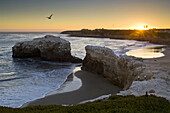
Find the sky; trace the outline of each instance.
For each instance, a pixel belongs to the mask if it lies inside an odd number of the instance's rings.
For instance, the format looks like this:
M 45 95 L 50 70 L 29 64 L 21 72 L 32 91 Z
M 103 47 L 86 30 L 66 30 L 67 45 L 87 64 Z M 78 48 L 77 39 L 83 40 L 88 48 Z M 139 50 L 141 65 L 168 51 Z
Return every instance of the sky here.
M 170 28 L 170 0 L 0 0 L 0 31 L 59 31 L 68 30 L 91 29 L 101 28 L 112 29 L 128 29 L 137 28 L 147 24 L 151 28 Z M 52 14 L 54 15 L 51 20 L 44 18 Z

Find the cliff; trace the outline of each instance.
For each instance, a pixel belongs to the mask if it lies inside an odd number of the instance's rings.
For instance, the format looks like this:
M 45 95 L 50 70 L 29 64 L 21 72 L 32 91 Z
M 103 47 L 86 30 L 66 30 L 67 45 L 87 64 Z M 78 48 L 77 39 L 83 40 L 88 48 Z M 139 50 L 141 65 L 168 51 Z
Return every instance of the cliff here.
M 132 58 L 128 58 L 121 56 L 117 56 L 111 49 L 103 47 L 91 46 L 87 46 L 85 47 L 86 51 L 86 56 L 84 60 L 83 59 L 82 69 L 88 71 L 98 74 L 102 75 L 111 81 L 116 85 L 122 88 L 126 89 L 130 87 L 130 86 L 137 76 L 139 76 L 142 71 L 142 63 Z

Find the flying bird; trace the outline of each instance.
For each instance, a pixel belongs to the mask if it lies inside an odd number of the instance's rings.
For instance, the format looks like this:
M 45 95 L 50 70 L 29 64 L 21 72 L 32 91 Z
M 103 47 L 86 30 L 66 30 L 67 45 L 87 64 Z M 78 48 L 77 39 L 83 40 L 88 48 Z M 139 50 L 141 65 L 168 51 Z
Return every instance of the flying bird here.
M 47 17 L 45 18 L 51 19 L 53 15 L 52 13 L 49 17 Z

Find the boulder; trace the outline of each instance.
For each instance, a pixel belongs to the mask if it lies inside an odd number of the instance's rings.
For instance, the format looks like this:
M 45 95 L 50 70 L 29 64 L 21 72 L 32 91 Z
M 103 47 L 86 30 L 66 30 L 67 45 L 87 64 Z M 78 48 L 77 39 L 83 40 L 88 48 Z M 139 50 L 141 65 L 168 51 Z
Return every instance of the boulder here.
M 57 37 L 50 35 L 48 35 L 42 38 L 37 38 L 31 41 L 28 41 L 16 43 L 17 44 L 12 47 L 13 54 L 12 57 L 15 58 L 26 58 L 39 57 L 43 59 L 44 60 L 54 61 L 65 62 L 70 62 L 77 63 L 81 62 L 81 59 L 75 57 L 71 55 L 71 51 L 70 42 L 63 39 L 59 37 Z
M 83 59 L 82 69 L 94 73 L 102 75 L 111 81 L 116 85 L 122 88 L 127 89 L 132 83 L 136 77 L 137 76 L 141 73 L 142 69 L 139 69 L 142 67 L 142 63 L 140 61 L 134 60 L 131 58 L 129 58 L 121 56 L 117 56 L 111 49 L 103 47 L 93 46 L 87 46 L 85 47 L 86 51 L 86 56 L 84 60 Z

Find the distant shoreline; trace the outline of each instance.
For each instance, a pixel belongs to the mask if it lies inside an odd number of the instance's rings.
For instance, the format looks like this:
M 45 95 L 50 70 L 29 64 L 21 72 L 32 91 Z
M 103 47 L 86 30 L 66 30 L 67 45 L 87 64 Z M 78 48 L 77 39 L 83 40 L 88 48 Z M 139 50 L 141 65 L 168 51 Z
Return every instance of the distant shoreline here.
M 108 38 L 112 39 L 127 40 L 132 40 L 143 41 L 147 41 L 151 43 L 155 44 L 170 45 L 170 29 L 159 29 L 143 30 L 115 30 L 99 29 L 91 30 L 85 29 L 81 29 L 83 30 L 75 31 L 65 31 L 60 33 L 63 34 L 69 34 L 69 36 L 74 37 L 81 37 L 98 38 Z

